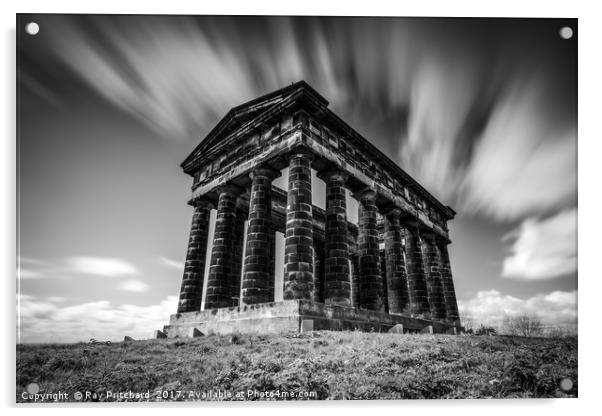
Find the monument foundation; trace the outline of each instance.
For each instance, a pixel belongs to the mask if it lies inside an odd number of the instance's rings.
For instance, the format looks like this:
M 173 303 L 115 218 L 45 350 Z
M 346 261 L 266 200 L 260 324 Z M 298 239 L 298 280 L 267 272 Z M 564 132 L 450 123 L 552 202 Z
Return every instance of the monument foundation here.
M 302 332 L 309 324 L 312 330 L 357 330 L 369 332 L 387 332 L 396 325 L 402 324 L 404 333 L 419 333 L 431 325 L 434 333 L 450 333 L 463 330 L 451 324 L 429 320 L 332 304 L 328 305 L 305 300 L 285 300 L 278 302 L 261 303 L 239 307 L 220 308 L 194 312 L 178 313 L 171 316 L 169 324 L 164 327 L 163 331 L 169 338 L 182 337 L 190 337 L 195 329 L 203 335 L 217 334 L 224 335 L 237 333 L 246 334 L 262 334 L 292 332 Z

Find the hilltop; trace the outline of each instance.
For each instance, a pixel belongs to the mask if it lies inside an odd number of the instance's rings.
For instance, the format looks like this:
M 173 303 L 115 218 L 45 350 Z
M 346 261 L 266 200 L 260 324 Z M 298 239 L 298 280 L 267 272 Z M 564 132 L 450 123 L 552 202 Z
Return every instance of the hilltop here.
M 107 344 L 101 343 L 55 344 L 26 344 L 17 346 L 17 402 L 28 402 L 24 393 L 31 382 L 40 386 L 39 394 L 61 391 L 71 394 L 65 401 L 75 401 L 73 394 L 78 391 L 85 395 L 81 400 L 182 400 L 291 399 L 295 395 L 310 399 L 402 399 L 577 397 L 577 337 L 559 338 L 533 338 L 463 335 L 411 335 L 321 331 L 310 333 L 259 336 L 255 335 L 211 336 L 193 339 L 148 340 Z M 150 391 L 150 398 L 139 395 Z M 107 391 L 113 392 L 114 397 L 107 397 Z

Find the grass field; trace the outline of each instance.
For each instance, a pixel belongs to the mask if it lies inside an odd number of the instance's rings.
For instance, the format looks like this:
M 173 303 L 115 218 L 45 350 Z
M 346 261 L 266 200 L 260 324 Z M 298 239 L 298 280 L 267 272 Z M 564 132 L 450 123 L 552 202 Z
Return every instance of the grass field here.
M 58 397 L 58 401 L 98 401 L 196 400 L 367 399 L 505 398 L 556 397 L 576 397 L 578 392 L 577 375 L 577 338 L 530 338 L 463 335 L 408 335 L 326 331 L 302 334 L 215 336 L 192 339 L 154 340 L 107 344 L 99 343 L 17 345 L 17 402 L 32 402 L 32 382 L 39 386 L 39 394 L 66 392 L 68 397 Z M 75 392 L 82 392 L 83 398 L 74 398 Z M 46 396 L 45 401 L 53 400 L 52 396 Z

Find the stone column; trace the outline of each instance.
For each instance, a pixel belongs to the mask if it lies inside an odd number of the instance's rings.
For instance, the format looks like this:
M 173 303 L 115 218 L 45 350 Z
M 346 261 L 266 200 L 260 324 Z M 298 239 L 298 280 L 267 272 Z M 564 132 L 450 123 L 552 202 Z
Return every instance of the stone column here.
M 245 211 L 241 209 L 237 209 L 236 214 L 234 230 L 234 240 L 233 265 L 229 279 L 231 288 L 231 294 L 230 294 L 232 302 L 231 306 L 239 306 L 241 297 L 241 280 L 243 260 L 244 230 L 244 226 L 247 215 Z
M 362 308 L 379 311 L 384 311 L 384 305 L 382 296 L 383 288 L 379 264 L 379 244 L 376 215 L 378 211 L 375 201 L 376 199 L 376 192 L 370 189 L 366 189 L 357 194 L 357 198 L 359 202 L 359 227 L 358 246 L 359 268 L 359 306 Z
M 325 263 L 325 250 L 324 241 L 316 239 L 314 235 L 314 302 L 324 303 L 325 300 L 324 295 L 324 283 Z
M 242 293 L 242 300 L 244 304 L 255 304 L 273 301 L 273 296 L 270 295 L 270 257 L 271 253 L 270 244 L 270 234 L 272 230 L 271 221 L 271 185 L 274 178 L 279 175 L 278 171 L 266 168 L 258 168 L 251 173 L 252 182 L 249 206 L 249 214 L 243 276 Z
M 389 313 L 397 314 L 401 314 L 409 308 L 409 297 L 406 270 L 403 252 L 402 235 L 400 220 L 401 210 L 398 208 L 394 208 L 385 215 L 385 245 L 387 288 L 388 297 Z
M 441 267 L 441 272 L 446 311 L 446 317 L 448 321 L 456 325 L 460 325 L 460 321 L 455 290 L 451 270 L 450 262 L 447 245 L 447 241 L 439 240 L 437 242 L 437 247 L 439 251 L 439 255 Z
M 433 236 L 429 235 L 423 235 L 421 239 L 422 243 L 423 254 L 427 286 L 428 297 L 432 318 L 438 320 L 443 320 L 446 316 L 446 306 L 445 302 L 441 275 L 439 253 L 438 249 L 434 243 Z
M 203 290 L 209 225 L 211 205 L 204 201 L 198 200 L 193 203 L 194 208 L 187 252 L 181 287 L 177 313 L 199 311 L 201 308 Z
M 274 302 L 275 298 L 275 265 L 276 243 L 276 238 L 275 231 L 273 225 L 270 225 L 268 239 L 269 256 L 268 269 L 268 302 Z
M 345 183 L 348 176 L 337 170 L 332 170 L 319 175 L 326 183 L 326 212 L 325 235 L 325 260 L 324 283 L 324 302 L 346 306 L 351 305 L 348 235 L 347 236 L 346 196 Z
M 410 308 L 412 316 L 425 317 L 430 317 L 430 306 L 428 300 L 428 296 L 421 249 L 416 231 L 411 230 L 408 228 L 404 230 L 406 258 L 406 266 L 409 290 Z
M 291 155 L 289 162 L 289 173 L 286 218 L 284 269 L 284 285 L 283 296 L 284 300 L 297 299 L 303 299 L 312 300 L 314 296 L 314 264 L 313 231 L 312 195 L 311 180 L 311 167 L 312 155 L 304 151 L 299 151 Z
M 386 257 L 385 250 L 379 250 L 380 269 L 382 282 L 382 296 L 384 307 L 384 312 L 390 313 L 388 301 L 388 284 L 386 272 Z
M 236 213 L 236 200 L 241 190 L 233 186 L 227 186 L 219 190 L 219 196 L 212 251 L 208 280 L 205 304 L 205 309 L 228 307 L 232 306 L 231 291 L 231 278 L 234 260 L 234 236 Z

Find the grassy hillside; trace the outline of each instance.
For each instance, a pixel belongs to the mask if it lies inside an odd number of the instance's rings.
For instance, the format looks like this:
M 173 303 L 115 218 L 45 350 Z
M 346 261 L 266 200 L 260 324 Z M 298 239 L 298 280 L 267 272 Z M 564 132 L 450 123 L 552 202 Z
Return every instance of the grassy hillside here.
M 40 387 L 40 393 L 61 391 L 69 393 L 68 401 L 74 401 L 73 392 L 91 392 L 86 400 L 149 400 L 144 397 L 107 397 L 107 391 L 140 393 L 150 391 L 150 400 L 166 400 L 248 399 L 291 399 L 295 394 L 310 399 L 375 399 L 569 397 L 577 397 L 577 338 L 541 339 L 490 336 L 407 335 L 327 331 L 302 334 L 251 336 L 214 336 L 185 340 L 178 339 L 139 341 L 109 344 L 57 344 L 17 346 L 17 402 L 31 401 L 21 396 L 29 384 L 35 381 Z M 560 387 L 561 380 L 569 378 L 573 385 L 565 392 Z

